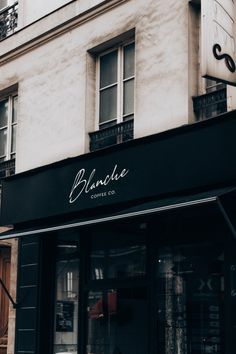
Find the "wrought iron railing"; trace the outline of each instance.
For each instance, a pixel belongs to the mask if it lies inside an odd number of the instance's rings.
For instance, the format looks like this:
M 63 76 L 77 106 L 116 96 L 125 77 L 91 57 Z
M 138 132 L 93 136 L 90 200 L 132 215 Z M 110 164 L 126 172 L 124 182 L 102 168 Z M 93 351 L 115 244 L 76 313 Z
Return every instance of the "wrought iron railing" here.
M 193 97 L 193 105 L 194 111 L 196 115 L 197 120 L 201 120 L 214 117 L 222 113 L 227 112 L 227 98 L 226 87 L 221 87 L 221 88 L 211 92 L 195 97 Z
M 0 186 L 3 178 L 13 175 L 14 173 L 15 175 L 15 159 L 11 159 L 13 160 L 8 160 L 0 163 Z
M 9 35 L 15 32 L 16 28 L 17 28 L 18 18 L 18 2 L 16 2 L 13 4 L 15 5 L 9 6 L 0 11 L 0 41 L 7 37 Z
M 100 149 L 113 145 L 127 141 L 133 139 L 133 120 L 129 120 L 124 122 L 107 127 L 94 132 L 89 133 L 90 139 L 90 151 L 94 151 Z

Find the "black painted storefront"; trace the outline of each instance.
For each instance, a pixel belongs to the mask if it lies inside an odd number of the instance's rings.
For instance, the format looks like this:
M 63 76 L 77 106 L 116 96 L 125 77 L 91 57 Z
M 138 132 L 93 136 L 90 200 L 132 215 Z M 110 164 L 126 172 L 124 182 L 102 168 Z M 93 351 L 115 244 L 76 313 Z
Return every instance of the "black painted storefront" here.
M 1 224 L 14 226 L 13 230 L 1 237 L 19 237 L 19 254 L 16 329 L 16 354 L 36 353 L 41 354 L 65 352 L 87 354 L 143 354 L 166 353 L 197 354 L 210 353 L 233 354 L 236 349 L 235 327 L 236 321 L 233 315 L 236 309 L 236 250 L 235 213 L 236 183 L 236 114 L 232 112 L 214 119 L 182 127 L 96 152 L 73 158 L 10 177 L 3 182 Z M 66 281 L 65 296 L 61 288 Z

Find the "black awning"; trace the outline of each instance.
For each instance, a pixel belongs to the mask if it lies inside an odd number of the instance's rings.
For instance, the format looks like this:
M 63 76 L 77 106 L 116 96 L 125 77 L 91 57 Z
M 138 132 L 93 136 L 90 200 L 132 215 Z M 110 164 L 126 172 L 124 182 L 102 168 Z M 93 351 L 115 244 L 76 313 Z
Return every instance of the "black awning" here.
M 132 207 L 120 210 L 116 212 L 101 215 L 98 217 L 88 217 L 78 218 L 68 223 L 58 224 L 53 224 L 42 227 L 38 226 L 28 229 L 15 229 L 13 228 L 7 232 L 0 234 L 0 239 L 14 238 L 31 235 L 35 235 L 52 232 L 60 230 L 65 230 L 77 227 L 81 227 L 119 220 L 138 217 L 146 215 L 156 214 L 161 215 L 169 213 L 174 212 L 182 211 L 181 212 L 182 217 L 185 213 L 193 212 L 197 208 L 203 212 L 201 213 L 207 213 L 214 208 L 221 217 L 227 228 L 229 228 L 233 235 L 236 237 L 236 232 L 234 228 L 234 223 L 233 210 L 236 209 L 236 187 L 232 186 L 224 188 L 210 190 L 199 193 L 188 195 L 175 196 L 150 202 L 139 204 Z

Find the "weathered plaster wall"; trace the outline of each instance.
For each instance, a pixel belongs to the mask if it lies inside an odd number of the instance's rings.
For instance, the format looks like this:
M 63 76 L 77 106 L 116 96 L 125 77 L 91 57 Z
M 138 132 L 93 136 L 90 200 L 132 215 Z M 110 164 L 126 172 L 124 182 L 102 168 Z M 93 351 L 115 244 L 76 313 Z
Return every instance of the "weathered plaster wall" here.
M 192 97 L 200 94 L 201 93 L 199 85 L 200 79 L 200 49 L 199 45 L 200 25 L 200 6 L 190 4 L 189 9 L 189 38 L 188 43 L 189 41 L 188 52 L 189 60 L 188 71 L 189 81 L 188 79 L 189 85 L 189 101 L 188 105 L 189 109 L 189 122 L 193 123 L 195 120 L 195 116 L 193 110 L 193 104 Z
M 185 1 L 163 0 L 161 1 L 152 1 L 146 8 L 143 1 L 140 1 L 141 12 L 137 26 L 137 54 L 136 71 L 137 75 L 136 86 L 136 108 L 135 133 L 136 137 L 147 135 L 169 129 L 176 126 L 188 123 L 188 13 L 188 3 Z
M 168 0 L 127 0 L 89 20 L 83 22 L 69 30 L 11 60 L 6 61 L 0 68 L 0 90 L 19 82 L 19 120 L 17 134 L 17 172 L 22 171 L 72 156 L 83 154 L 88 147 L 88 137 L 87 132 L 95 129 L 94 104 L 94 58 L 87 52 L 92 48 L 113 38 L 133 28 L 136 32 L 136 69 L 135 138 L 155 133 L 188 123 L 188 106 L 189 102 L 188 83 L 188 3 L 184 0 Z M 24 36 L 24 31 L 29 31 L 29 27 L 17 33 L 20 44 Z M 37 26 L 43 26 L 48 17 L 37 22 Z M 5 52 L 7 41 L 3 42 Z M 73 2 L 67 5 L 75 6 Z
M 20 27 L 26 26 L 58 9 L 64 5 L 70 3 L 74 2 L 76 7 L 78 8 L 80 12 L 84 11 L 102 2 L 104 0 L 46 0 L 34 1 L 30 0 L 19 0 L 20 14 L 19 19 L 20 23 Z

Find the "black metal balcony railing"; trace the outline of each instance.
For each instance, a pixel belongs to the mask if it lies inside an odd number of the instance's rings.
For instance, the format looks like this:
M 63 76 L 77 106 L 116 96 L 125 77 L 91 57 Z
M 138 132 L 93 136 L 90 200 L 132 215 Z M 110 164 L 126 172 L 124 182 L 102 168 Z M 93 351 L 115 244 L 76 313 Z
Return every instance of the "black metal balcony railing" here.
M 106 147 L 127 141 L 133 139 L 133 119 L 105 128 L 94 132 L 89 133 L 90 139 L 90 151 L 94 151 Z
M 223 86 L 215 91 L 207 93 L 203 95 L 195 97 L 193 97 L 193 106 L 195 114 L 196 114 L 197 120 L 201 120 L 214 117 L 222 113 L 227 112 L 227 100 L 226 87 Z
M 15 159 L 11 159 L 13 160 L 8 160 L 0 163 L 0 186 L 3 178 L 13 175 L 14 173 L 15 175 Z
M 9 35 L 15 32 L 16 28 L 17 28 L 18 12 L 18 2 L 15 2 L 14 5 L 10 6 L 7 7 L 0 11 L 0 41 L 7 37 Z

